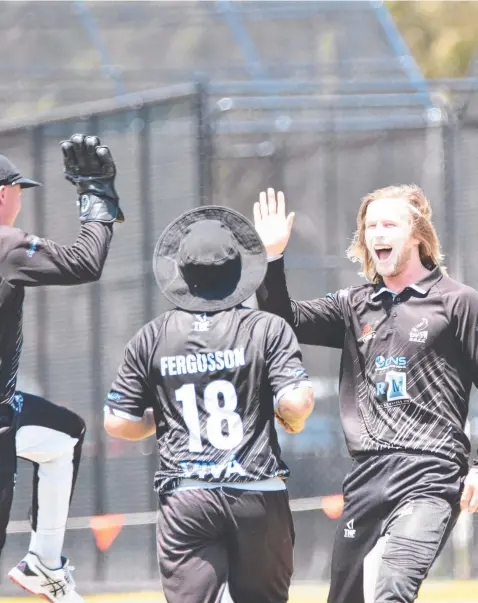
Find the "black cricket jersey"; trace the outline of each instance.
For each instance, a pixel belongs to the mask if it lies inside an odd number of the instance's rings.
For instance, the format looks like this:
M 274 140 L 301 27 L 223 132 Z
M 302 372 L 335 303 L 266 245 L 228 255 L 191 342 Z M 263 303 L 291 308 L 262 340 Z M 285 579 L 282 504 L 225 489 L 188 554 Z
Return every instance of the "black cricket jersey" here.
M 300 343 L 342 349 L 339 390 L 341 419 L 350 455 L 379 451 L 409 451 L 437 454 L 464 464 L 468 462 L 470 443 L 464 431 L 472 383 L 478 386 L 478 291 L 445 276 L 437 266 L 423 279 L 395 296 L 381 284 L 368 283 L 348 288 L 311 301 L 292 301 L 287 291 L 283 257 L 269 263 L 266 279 L 258 292 L 259 307 L 283 317 L 292 325 Z
M 161 493 L 172 490 L 185 478 L 214 482 L 248 482 L 288 476 L 289 470 L 282 460 L 274 423 L 274 396 L 279 396 L 284 389 L 304 383 L 310 385 L 302 361 L 301 351 L 293 331 L 284 320 L 274 315 L 243 307 L 212 314 L 194 314 L 179 310 L 166 312 L 143 327 L 127 345 L 123 363 L 107 397 L 106 410 L 124 418 L 140 420 L 148 406 L 153 408 L 156 423 L 159 452 L 159 469 L 155 478 L 155 488 Z
M 22 313 L 24 297 L 24 288 L 46 285 L 73 285 L 97 280 L 101 274 L 112 235 L 112 226 L 100 223 L 84 224 L 75 243 L 70 246 L 60 245 L 52 241 L 29 234 L 19 229 L 0 225 L 0 404 L 11 404 L 14 397 L 20 356 L 23 342 L 22 327 Z

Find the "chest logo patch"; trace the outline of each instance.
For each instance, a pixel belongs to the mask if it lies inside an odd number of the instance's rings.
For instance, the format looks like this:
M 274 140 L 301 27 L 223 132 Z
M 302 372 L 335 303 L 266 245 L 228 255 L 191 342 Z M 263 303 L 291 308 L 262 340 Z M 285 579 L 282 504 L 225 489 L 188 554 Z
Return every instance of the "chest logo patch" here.
M 359 340 L 360 343 L 365 343 L 374 338 L 376 334 L 376 327 L 378 323 L 378 321 L 376 321 L 372 324 L 370 323 L 366 323 L 363 328 Z
M 428 335 L 428 319 L 422 317 L 422 320 L 415 326 L 411 329 L 409 337 L 409 341 L 419 343 L 425 343 L 427 339 Z

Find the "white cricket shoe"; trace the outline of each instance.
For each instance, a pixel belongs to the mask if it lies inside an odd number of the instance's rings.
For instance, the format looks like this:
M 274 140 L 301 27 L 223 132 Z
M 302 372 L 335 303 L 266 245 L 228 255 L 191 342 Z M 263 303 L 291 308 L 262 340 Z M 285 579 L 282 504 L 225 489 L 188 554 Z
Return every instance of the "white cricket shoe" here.
M 76 591 L 76 587 L 71 572 L 74 568 L 69 566 L 69 560 L 62 556 L 62 566 L 60 569 L 52 570 L 44 566 L 40 559 L 36 554 L 29 552 L 8 574 L 9 579 L 33 595 L 37 595 L 52 603 L 84 603 L 84 599 Z

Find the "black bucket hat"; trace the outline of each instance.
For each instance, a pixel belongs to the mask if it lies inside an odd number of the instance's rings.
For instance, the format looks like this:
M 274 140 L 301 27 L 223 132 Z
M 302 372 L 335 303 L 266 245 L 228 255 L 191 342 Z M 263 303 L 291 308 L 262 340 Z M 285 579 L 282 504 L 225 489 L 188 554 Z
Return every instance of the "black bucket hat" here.
M 255 293 L 265 277 L 267 266 L 267 258 L 265 249 L 252 223 L 240 213 L 228 208 L 210 205 L 187 211 L 169 225 L 163 232 L 156 245 L 153 260 L 153 268 L 156 280 L 162 292 L 168 300 L 178 308 L 193 312 L 215 312 L 229 309 L 241 304 Z
M 41 183 L 22 176 L 16 166 L 4 155 L 0 155 L 0 186 L 5 185 L 20 185 L 22 189 L 32 187 L 41 186 Z

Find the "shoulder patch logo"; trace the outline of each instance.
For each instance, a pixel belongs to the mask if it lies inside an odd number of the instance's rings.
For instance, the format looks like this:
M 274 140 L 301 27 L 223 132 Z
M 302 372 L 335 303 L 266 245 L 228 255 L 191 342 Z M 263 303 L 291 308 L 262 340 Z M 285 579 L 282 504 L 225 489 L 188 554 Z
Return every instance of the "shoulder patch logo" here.
M 40 240 L 38 237 L 34 236 L 30 239 L 30 243 L 28 249 L 26 250 L 26 254 L 30 259 L 34 255 L 36 251 Z

